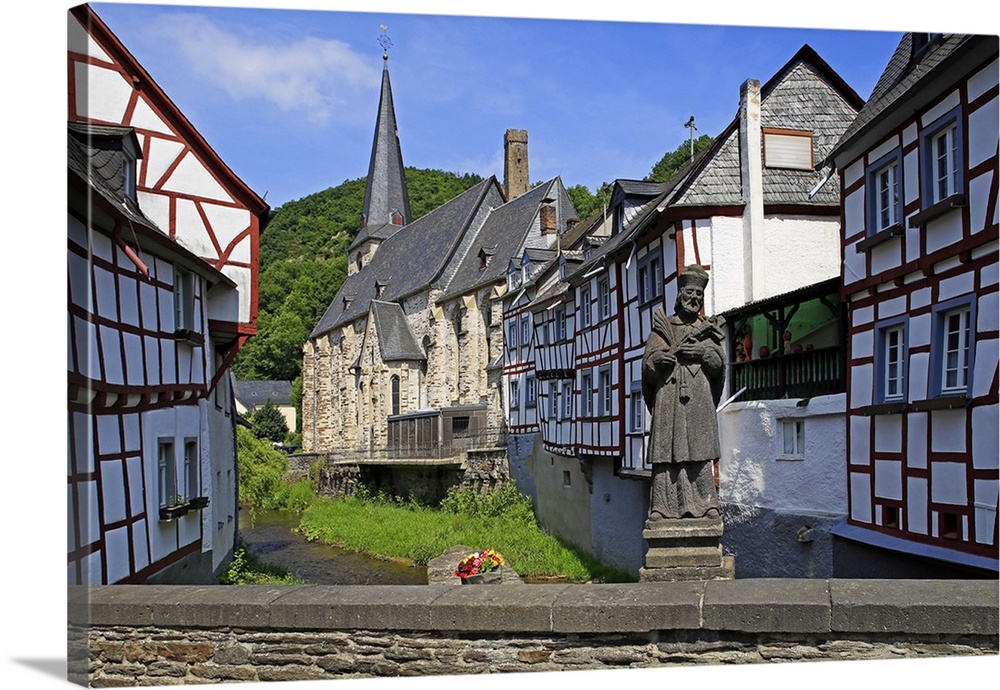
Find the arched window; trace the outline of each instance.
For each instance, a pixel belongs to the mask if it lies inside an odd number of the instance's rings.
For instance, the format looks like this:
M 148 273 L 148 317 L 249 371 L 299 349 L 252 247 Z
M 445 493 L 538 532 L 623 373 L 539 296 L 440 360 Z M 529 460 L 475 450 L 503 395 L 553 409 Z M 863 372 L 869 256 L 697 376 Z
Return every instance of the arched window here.
M 396 415 L 400 414 L 400 378 L 395 375 L 391 377 L 391 396 L 392 414 Z

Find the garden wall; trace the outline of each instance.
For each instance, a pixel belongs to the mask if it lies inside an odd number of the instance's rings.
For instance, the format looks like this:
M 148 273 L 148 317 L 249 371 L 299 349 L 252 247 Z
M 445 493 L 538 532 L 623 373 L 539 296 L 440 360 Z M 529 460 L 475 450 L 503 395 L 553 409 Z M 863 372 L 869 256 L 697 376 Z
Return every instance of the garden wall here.
M 172 586 L 136 585 L 74 588 L 70 592 L 70 675 L 76 683 L 105 686 L 449 674 L 645 667 L 698 663 L 755 663 L 777 660 L 832 660 L 997 654 L 998 592 L 996 581 L 769 579 L 664 583 L 456 586 L 452 584 L 355 586 Z

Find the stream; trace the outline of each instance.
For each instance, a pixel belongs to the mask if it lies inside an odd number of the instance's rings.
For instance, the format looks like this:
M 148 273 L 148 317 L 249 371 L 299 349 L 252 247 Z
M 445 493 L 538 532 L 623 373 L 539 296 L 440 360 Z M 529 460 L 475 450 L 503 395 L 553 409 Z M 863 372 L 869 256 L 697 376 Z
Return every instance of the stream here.
M 310 542 L 294 531 L 299 521 L 296 515 L 280 511 L 240 510 L 240 535 L 248 551 L 264 562 L 284 568 L 309 584 L 407 584 L 422 585 L 427 583 L 426 567 L 405 565 L 396 562 L 383 560 L 317 542 Z

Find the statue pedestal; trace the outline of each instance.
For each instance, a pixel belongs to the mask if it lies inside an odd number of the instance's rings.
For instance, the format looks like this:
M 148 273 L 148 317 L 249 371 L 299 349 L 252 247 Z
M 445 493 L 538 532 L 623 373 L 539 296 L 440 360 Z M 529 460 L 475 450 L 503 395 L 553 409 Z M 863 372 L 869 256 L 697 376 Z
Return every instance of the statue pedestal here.
M 735 557 L 723 555 L 720 541 L 723 531 L 723 524 L 720 517 L 712 518 L 694 518 L 646 520 L 643 537 L 648 547 L 645 559 L 645 565 L 640 571 L 640 582 L 668 581 L 724 579 L 733 579 L 735 575 Z

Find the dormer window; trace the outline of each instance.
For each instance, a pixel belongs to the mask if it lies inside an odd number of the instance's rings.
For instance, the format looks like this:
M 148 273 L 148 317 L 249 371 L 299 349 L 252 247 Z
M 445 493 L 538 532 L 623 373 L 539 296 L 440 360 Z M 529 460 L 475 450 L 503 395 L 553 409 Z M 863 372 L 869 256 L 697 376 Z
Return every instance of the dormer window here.
M 384 292 L 385 286 L 386 288 L 386 283 L 379 281 L 375 281 L 375 299 L 381 299 Z
M 392 225 L 401 226 L 403 225 L 403 218 L 402 214 L 397 211 L 392 211 L 390 218 L 390 222 Z
M 135 157 L 131 155 L 126 149 L 124 156 L 123 165 L 123 192 L 126 198 L 137 201 L 136 190 L 137 164 Z
M 806 170 L 812 171 L 814 167 L 813 160 L 813 136 L 811 131 L 763 128 L 764 166 L 771 168 Z
M 911 66 L 921 60 L 933 47 L 939 43 L 943 35 L 940 33 L 913 33 L 911 36 Z

